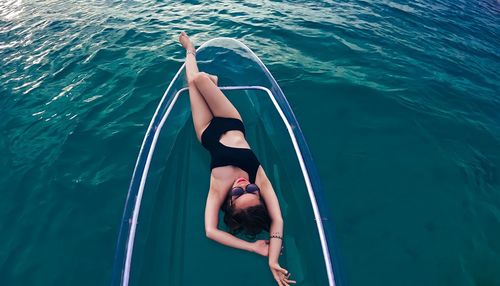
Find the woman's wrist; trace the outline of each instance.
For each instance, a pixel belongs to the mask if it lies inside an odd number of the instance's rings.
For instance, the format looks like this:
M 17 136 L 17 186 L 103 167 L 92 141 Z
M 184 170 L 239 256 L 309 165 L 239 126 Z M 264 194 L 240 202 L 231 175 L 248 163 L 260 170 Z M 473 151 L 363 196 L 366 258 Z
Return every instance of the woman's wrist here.
M 270 235 L 270 239 L 278 239 L 283 240 L 283 236 L 282 232 L 276 231 L 275 232 L 271 232 Z
M 258 253 L 257 243 L 255 242 L 247 242 L 248 244 L 248 249 L 247 249 L 249 252 Z
M 247 251 L 251 252 L 256 253 L 256 244 L 254 243 L 249 243 L 247 250 Z
M 279 266 L 279 263 L 276 261 L 270 259 L 268 263 L 268 266 L 271 268 L 278 266 Z

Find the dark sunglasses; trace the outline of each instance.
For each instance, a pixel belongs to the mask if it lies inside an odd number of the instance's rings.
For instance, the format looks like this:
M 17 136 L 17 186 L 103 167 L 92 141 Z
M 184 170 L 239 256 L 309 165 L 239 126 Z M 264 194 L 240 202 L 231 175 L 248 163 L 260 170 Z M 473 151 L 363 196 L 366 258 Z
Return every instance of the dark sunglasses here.
M 231 193 L 232 200 L 233 199 L 235 199 L 241 196 L 246 193 L 254 194 L 260 191 L 259 187 L 255 184 L 248 184 L 244 189 L 241 187 L 236 187 L 232 188 Z

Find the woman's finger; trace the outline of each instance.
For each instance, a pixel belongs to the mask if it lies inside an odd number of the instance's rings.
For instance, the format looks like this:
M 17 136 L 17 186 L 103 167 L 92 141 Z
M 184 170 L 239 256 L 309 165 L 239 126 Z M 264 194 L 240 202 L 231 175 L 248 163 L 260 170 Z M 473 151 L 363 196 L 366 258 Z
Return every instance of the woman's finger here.
M 290 280 L 285 278 L 284 281 L 287 283 L 292 284 L 296 284 L 296 281 L 294 280 Z
M 278 273 L 273 273 L 274 278 L 279 286 L 283 286 L 281 282 L 281 280 Z
M 280 278 L 279 276 L 280 280 L 280 285 L 289 286 L 288 282 L 287 284 L 285 280 L 286 280 L 286 277 L 281 274 L 279 274 Z
M 285 269 L 280 267 L 279 271 L 285 275 L 285 276 L 289 275 L 289 272 Z

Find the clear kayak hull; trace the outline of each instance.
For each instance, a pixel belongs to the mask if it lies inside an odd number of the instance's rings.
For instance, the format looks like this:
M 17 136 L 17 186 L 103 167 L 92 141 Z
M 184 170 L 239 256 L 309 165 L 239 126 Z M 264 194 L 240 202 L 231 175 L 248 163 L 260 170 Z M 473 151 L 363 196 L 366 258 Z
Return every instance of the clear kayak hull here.
M 112 285 L 236 285 L 275 285 L 267 264 L 267 258 L 223 246 L 206 238 L 204 231 L 204 210 L 209 184 L 209 156 L 196 139 L 192 123 L 184 71 L 182 66 L 165 93 L 147 131 L 135 168 L 126 203 L 116 251 Z M 285 223 L 284 252 L 279 262 L 292 273 L 292 277 L 301 285 L 339 285 L 339 281 L 334 272 L 332 230 L 322 195 L 319 179 L 308 148 L 296 119 L 283 93 L 269 71 L 251 50 L 239 41 L 228 38 L 219 38 L 208 41 L 197 50 L 198 69 L 218 76 L 221 89 L 239 110 L 245 124 L 247 140 L 259 159 L 277 193 Z M 224 228 L 222 221 L 219 227 Z

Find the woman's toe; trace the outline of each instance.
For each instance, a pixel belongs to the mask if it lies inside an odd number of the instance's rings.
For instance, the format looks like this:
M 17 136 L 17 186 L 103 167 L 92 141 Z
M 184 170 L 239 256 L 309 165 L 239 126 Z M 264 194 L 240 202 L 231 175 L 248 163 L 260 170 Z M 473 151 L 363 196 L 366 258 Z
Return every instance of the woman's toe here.
M 182 45 L 183 43 L 183 46 L 187 44 L 186 42 L 186 38 L 187 40 L 188 38 L 187 34 L 183 31 L 182 31 L 179 36 L 179 41 Z

